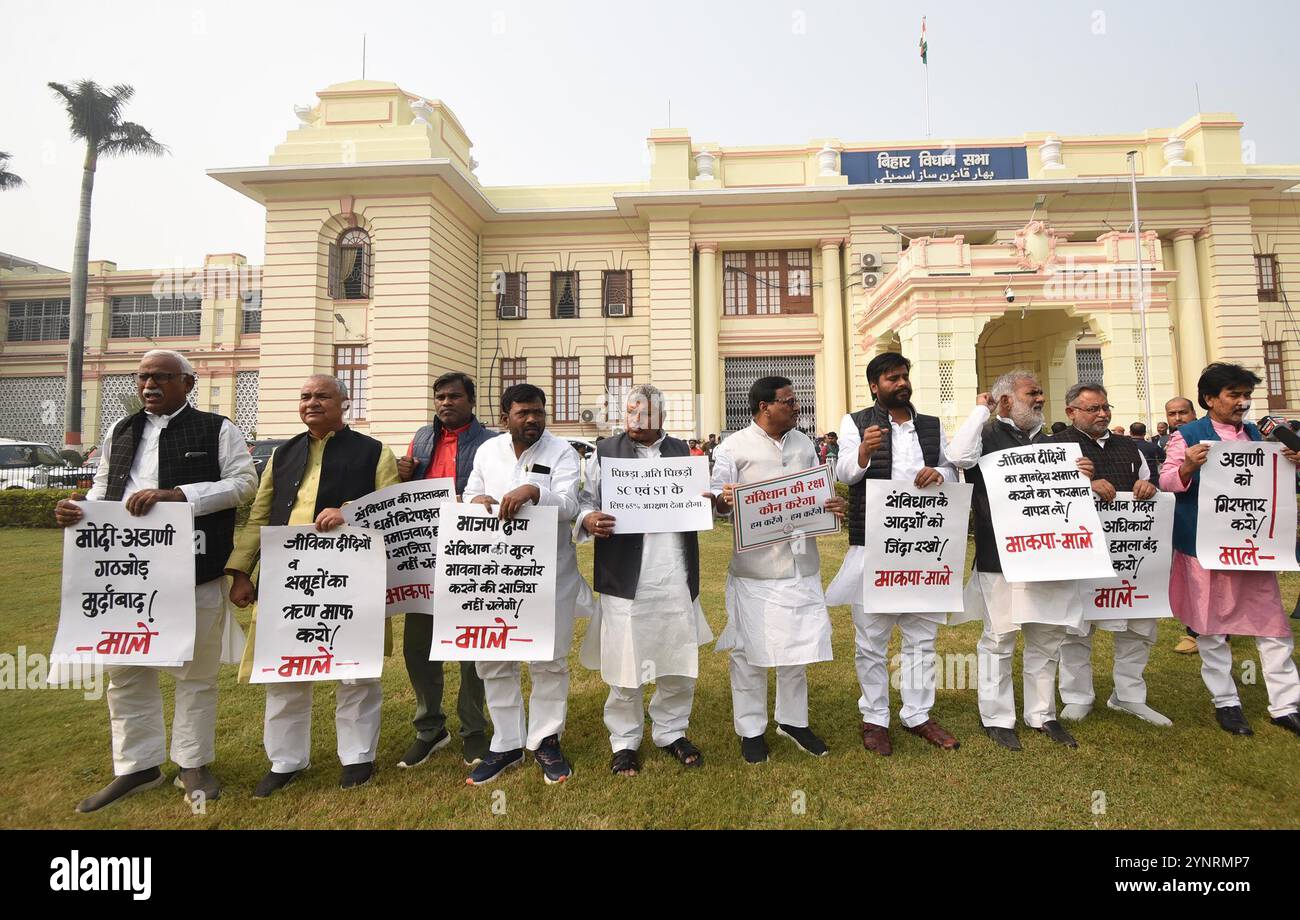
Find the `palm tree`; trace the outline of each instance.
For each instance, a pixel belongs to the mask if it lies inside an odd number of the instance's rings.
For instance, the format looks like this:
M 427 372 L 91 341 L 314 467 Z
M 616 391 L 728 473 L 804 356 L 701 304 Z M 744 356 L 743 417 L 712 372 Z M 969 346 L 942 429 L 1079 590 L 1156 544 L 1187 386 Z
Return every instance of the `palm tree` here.
M 104 91 L 94 81 L 82 80 L 71 87 L 57 82 L 48 83 L 49 88 L 62 100 L 67 111 L 72 136 L 86 142 L 71 279 L 68 371 L 65 383 L 65 446 L 79 446 L 81 442 L 81 401 L 87 279 L 92 197 L 96 167 L 100 156 L 122 156 L 136 154 L 159 156 L 167 151 L 166 147 L 154 139 L 148 130 L 139 124 L 121 120 L 123 109 L 135 92 L 131 86 L 118 84 Z
M 8 170 L 8 162 L 12 157 L 6 152 L 0 152 L 0 191 L 15 188 L 23 184 L 23 180 L 17 175 Z

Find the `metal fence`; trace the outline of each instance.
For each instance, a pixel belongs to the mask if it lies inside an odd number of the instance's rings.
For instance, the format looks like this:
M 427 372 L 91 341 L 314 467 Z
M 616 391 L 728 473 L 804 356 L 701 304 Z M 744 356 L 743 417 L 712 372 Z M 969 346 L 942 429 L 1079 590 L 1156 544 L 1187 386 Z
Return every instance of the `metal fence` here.
M 91 487 L 96 470 L 96 466 L 39 466 L 8 467 L 0 466 L 0 489 L 76 489 L 84 491 Z

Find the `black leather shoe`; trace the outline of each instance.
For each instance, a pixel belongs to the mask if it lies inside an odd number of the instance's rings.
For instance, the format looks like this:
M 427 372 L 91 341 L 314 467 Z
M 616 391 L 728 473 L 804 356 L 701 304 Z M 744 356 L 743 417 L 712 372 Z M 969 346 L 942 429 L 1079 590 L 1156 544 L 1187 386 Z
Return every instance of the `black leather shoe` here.
M 759 764 L 768 761 L 769 751 L 764 735 L 748 738 L 742 738 L 740 743 L 743 759 L 750 764 Z
M 1245 718 L 1240 705 L 1216 708 L 1216 719 L 1220 727 L 1226 731 L 1233 734 L 1247 736 L 1253 735 L 1253 731 Z
M 104 807 L 132 794 L 155 788 L 163 783 L 164 778 L 160 768 L 155 767 L 117 777 L 106 786 L 77 805 L 76 812 L 89 813 Z
M 444 728 L 436 737 L 430 740 L 424 740 L 417 737 L 398 764 L 398 768 L 412 768 L 421 765 L 427 761 L 432 754 L 449 744 L 451 740 L 449 732 Z
M 1012 728 L 1008 728 L 992 726 L 985 726 L 984 730 L 990 739 L 1000 746 L 1011 751 L 1021 751 L 1022 747 L 1016 731 Z
M 183 768 L 173 781 L 174 785 L 183 790 L 185 799 L 189 802 L 204 801 L 213 801 L 219 798 L 221 789 L 220 785 L 206 765 L 196 768 Z
M 265 798 L 292 783 L 303 770 L 282 773 L 269 770 L 254 788 L 253 797 L 258 798 Z
M 1300 737 L 1300 713 L 1292 713 L 1285 716 L 1271 719 L 1273 724 L 1290 731 Z
M 374 762 L 368 762 L 343 766 L 340 775 L 340 788 L 345 789 L 355 788 L 369 783 L 374 773 Z
M 1075 738 L 1071 735 L 1055 720 L 1049 720 L 1044 722 L 1042 726 L 1035 729 L 1044 734 L 1053 741 L 1064 745 L 1071 748 L 1077 748 L 1078 744 Z

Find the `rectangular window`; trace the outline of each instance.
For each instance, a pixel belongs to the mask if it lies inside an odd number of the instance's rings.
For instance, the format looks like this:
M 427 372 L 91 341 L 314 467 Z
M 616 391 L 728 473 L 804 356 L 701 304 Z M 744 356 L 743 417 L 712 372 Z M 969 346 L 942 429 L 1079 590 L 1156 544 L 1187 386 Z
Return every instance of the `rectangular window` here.
M 552 318 L 563 319 L 573 319 L 578 317 L 578 273 L 570 270 L 565 272 L 551 272 L 551 278 Z
M 810 250 L 786 250 L 781 251 L 733 252 L 724 254 L 724 315 L 808 314 L 812 312 L 812 254 Z
M 624 415 L 628 393 L 633 385 L 633 356 L 610 357 L 606 356 L 607 421 L 613 423 L 621 422 Z
M 1265 302 L 1278 302 L 1280 286 L 1278 274 L 1278 267 L 1276 255 L 1272 254 L 1256 254 L 1254 258 L 1257 278 L 1257 300 Z
M 1265 341 L 1264 346 L 1265 368 L 1265 382 L 1267 389 L 1269 409 L 1283 408 L 1286 404 L 1286 386 L 1283 360 L 1284 350 L 1284 343 L 1280 341 Z
M 260 334 L 262 314 L 262 290 L 245 291 L 242 296 L 242 308 L 241 335 L 253 335 Z
M 9 301 L 7 305 L 8 323 L 7 340 L 11 342 L 55 340 L 66 340 L 69 335 L 70 300 L 66 297 L 28 300 Z
M 558 422 L 574 422 L 578 420 L 579 406 L 579 358 L 553 358 L 553 404 L 554 420 Z
M 501 363 L 501 392 L 503 393 L 512 386 L 527 382 L 527 362 L 525 358 L 504 358 Z
M 200 333 L 202 304 L 201 297 L 156 297 L 146 294 L 111 298 L 110 338 L 122 338 L 197 337 Z
M 616 271 L 604 271 L 603 276 L 602 310 L 605 317 L 622 317 L 631 315 L 631 272 L 626 269 Z
M 1076 379 L 1078 383 L 1087 384 L 1103 385 L 1104 369 L 1101 348 L 1076 348 Z
M 499 294 L 498 317 L 502 319 L 521 319 L 526 318 L 526 274 L 522 272 L 502 272 L 494 282 L 499 280 L 500 288 Z
M 351 404 L 345 415 L 345 420 L 351 422 L 365 419 L 367 413 L 368 379 L 368 346 L 335 346 L 335 375 L 348 387 Z

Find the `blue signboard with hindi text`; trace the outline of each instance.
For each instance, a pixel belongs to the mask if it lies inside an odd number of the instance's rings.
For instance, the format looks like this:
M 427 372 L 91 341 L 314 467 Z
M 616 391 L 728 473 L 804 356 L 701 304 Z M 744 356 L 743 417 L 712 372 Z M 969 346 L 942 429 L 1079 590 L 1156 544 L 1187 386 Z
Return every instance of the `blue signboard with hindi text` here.
M 1025 147 L 934 147 L 925 148 L 860 151 L 847 151 L 841 154 L 841 168 L 851 184 L 931 183 L 1028 179 L 1027 155 Z

